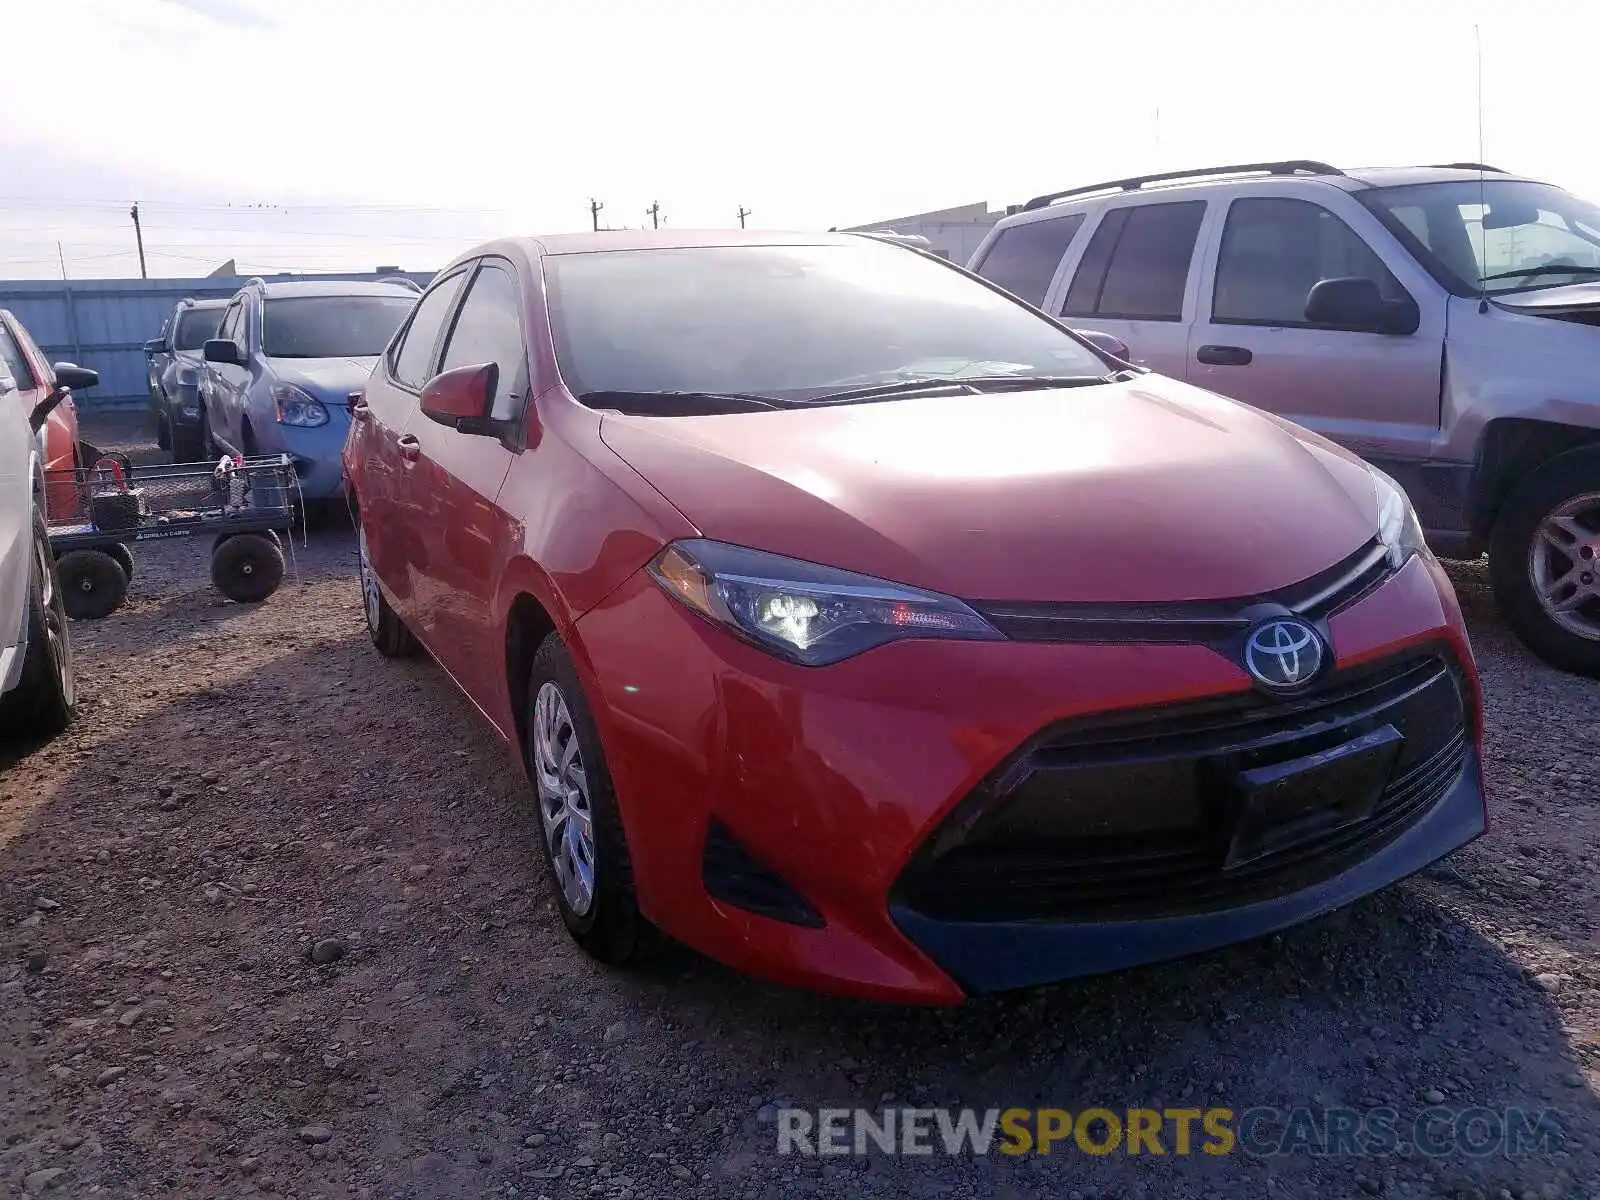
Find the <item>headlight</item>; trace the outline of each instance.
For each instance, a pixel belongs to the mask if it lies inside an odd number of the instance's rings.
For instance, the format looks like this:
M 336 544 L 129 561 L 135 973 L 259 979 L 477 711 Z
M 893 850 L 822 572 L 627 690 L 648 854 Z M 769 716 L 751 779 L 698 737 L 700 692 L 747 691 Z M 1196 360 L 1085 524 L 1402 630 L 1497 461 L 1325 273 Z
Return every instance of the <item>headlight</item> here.
M 1388 561 L 1392 568 L 1399 568 L 1414 554 L 1427 552 L 1425 538 L 1413 508 L 1404 492 L 1395 481 L 1383 472 L 1369 466 L 1378 494 L 1378 536 L 1388 550 Z
M 179 387 L 193 387 L 197 385 L 199 377 L 199 368 L 185 365 L 178 370 L 177 380 Z
M 668 594 L 731 632 L 775 655 L 812 667 L 836 662 L 890 641 L 913 637 L 1001 641 L 1002 635 L 972 609 L 954 598 L 802 561 L 707 540 L 692 539 L 671 544 L 650 563 L 651 575 Z
M 278 385 L 271 390 L 277 419 L 281 424 L 293 426 L 314 427 L 328 424 L 329 412 L 323 404 L 300 389 L 290 385 Z

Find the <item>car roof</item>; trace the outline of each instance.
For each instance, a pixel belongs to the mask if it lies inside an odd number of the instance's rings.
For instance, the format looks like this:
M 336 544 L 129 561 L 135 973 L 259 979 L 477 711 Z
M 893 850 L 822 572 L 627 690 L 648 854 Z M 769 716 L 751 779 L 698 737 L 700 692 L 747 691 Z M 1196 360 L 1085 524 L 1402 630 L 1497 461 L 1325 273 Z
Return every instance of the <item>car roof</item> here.
M 1344 170 L 1307 160 L 1294 160 L 1279 164 L 1260 164 L 1243 168 L 1224 167 L 1079 186 L 1063 192 L 1037 197 L 1004 217 L 998 224 L 1013 225 L 1036 219 L 1049 219 L 1045 214 L 1070 212 L 1081 205 L 1113 198 L 1166 195 L 1172 193 L 1207 194 L 1248 184 L 1252 187 L 1313 183 L 1351 192 L 1419 184 L 1486 180 L 1497 182 L 1540 182 L 1491 167 L 1480 170 L 1476 164 L 1361 168 Z
M 346 297 L 371 295 L 384 296 L 404 296 L 415 300 L 417 293 L 404 285 L 390 282 L 364 281 L 303 281 L 263 282 L 259 285 L 266 297 L 314 297 L 333 296 Z
M 226 297 L 219 298 L 208 298 L 202 299 L 186 298 L 177 304 L 177 308 L 186 309 L 201 310 L 224 307 L 230 303 L 230 298 Z
M 515 247 L 530 256 L 575 254 L 644 249 L 723 247 L 746 245 L 855 245 L 868 238 L 857 234 L 716 229 L 709 230 L 623 230 L 556 234 L 504 239 L 478 247 L 460 257 L 459 262 Z

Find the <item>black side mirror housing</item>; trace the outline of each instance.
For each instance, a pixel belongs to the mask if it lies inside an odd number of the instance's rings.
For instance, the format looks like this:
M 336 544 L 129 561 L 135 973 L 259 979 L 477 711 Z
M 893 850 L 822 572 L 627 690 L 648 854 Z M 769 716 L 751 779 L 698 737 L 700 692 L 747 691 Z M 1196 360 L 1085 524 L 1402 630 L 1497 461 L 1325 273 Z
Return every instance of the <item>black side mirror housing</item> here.
M 74 391 L 97 386 L 99 379 L 98 372 L 92 369 L 84 368 L 69 362 L 57 362 L 53 367 L 57 387 Z
M 1420 324 L 1420 310 L 1411 299 L 1391 301 L 1384 299 L 1376 281 L 1369 278 L 1348 277 L 1321 280 L 1310 289 L 1305 306 L 1305 316 L 1308 322 L 1322 327 L 1354 332 L 1366 332 L 1401 336 L 1415 333 Z
M 163 338 L 154 338 L 146 341 L 143 345 L 143 350 L 146 355 L 152 355 L 165 352 L 166 348 L 166 344 Z
M 232 340 L 220 338 L 213 338 L 205 341 L 203 348 L 204 361 L 228 365 L 244 366 L 244 359 L 240 347 Z

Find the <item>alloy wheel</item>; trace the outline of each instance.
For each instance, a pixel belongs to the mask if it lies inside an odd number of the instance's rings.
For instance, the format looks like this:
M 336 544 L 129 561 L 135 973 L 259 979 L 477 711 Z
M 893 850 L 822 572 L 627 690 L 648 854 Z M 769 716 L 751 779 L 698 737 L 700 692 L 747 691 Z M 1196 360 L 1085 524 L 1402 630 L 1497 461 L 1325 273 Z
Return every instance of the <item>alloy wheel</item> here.
M 370 563 L 365 533 L 363 529 L 358 532 L 359 564 L 360 578 L 366 619 L 371 632 L 378 633 L 381 617 L 381 598 L 376 575 Z
M 1546 514 L 1536 528 L 1529 551 L 1528 570 L 1534 592 L 1546 614 L 1563 629 L 1580 637 L 1600 642 L 1600 491 L 1572 496 Z
M 75 700 L 75 679 L 67 630 L 67 616 L 62 595 L 58 586 L 56 573 L 50 560 L 50 549 L 47 541 L 35 545 L 36 566 L 40 579 L 40 594 L 44 629 L 51 668 L 56 674 L 62 699 L 68 710 L 73 707 Z
M 534 775 L 546 843 L 567 906 L 576 917 L 585 917 L 594 902 L 595 848 L 589 785 L 579 742 L 569 708 L 558 684 L 548 681 L 542 684 L 535 700 L 532 731 Z

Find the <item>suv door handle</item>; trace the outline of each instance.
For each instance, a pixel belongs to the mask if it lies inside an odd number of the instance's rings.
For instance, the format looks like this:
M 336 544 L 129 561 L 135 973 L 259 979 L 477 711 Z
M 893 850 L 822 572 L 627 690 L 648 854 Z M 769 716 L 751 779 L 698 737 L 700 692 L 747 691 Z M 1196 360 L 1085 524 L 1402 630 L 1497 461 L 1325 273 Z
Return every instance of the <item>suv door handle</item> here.
M 421 445 L 419 440 L 416 436 L 407 434 L 399 438 L 397 443 L 401 456 L 408 461 L 415 461 L 419 458 L 421 451 Z
M 358 421 L 366 421 L 370 416 L 370 409 L 362 392 L 357 391 L 349 393 L 347 401 L 351 418 Z
M 1253 351 L 1243 347 L 1211 344 L 1199 347 L 1196 354 L 1197 359 L 1200 363 L 1212 365 L 1245 366 L 1253 361 Z

